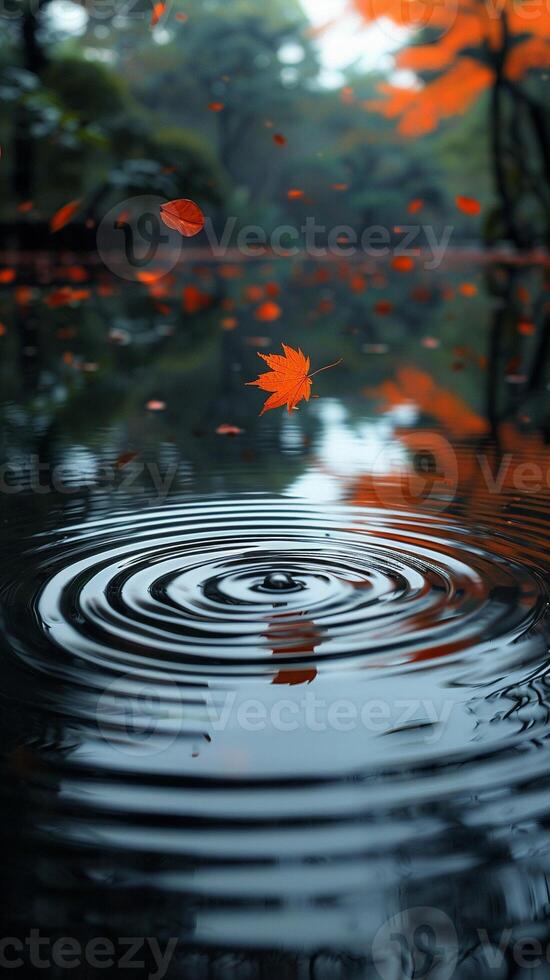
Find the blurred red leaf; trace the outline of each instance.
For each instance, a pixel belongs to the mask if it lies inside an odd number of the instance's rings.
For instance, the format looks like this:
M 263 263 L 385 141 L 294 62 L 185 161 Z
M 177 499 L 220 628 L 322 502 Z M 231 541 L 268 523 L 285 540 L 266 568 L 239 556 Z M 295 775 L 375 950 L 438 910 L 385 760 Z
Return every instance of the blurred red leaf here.
M 54 233 L 60 230 L 69 223 L 74 215 L 78 210 L 82 200 L 76 200 L 66 204 L 55 213 L 50 222 L 50 229 L 52 233 Z
M 294 409 L 301 400 L 309 401 L 313 375 L 337 365 L 332 364 L 318 370 L 312 374 L 309 373 L 310 365 L 310 359 L 304 355 L 300 349 L 297 350 L 283 343 L 283 355 L 275 354 L 257 354 L 269 365 L 270 371 L 260 375 L 256 380 L 247 384 L 272 393 L 265 403 L 260 414 L 263 415 L 266 411 L 286 405 L 289 413 Z
M 256 309 L 255 314 L 256 319 L 262 322 L 271 322 L 276 320 L 281 317 L 282 312 L 281 307 L 276 303 L 270 300 L 264 303 Z
M 161 206 L 160 215 L 163 222 L 170 228 L 179 232 L 186 237 L 193 237 L 202 231 L 205 223 L 205 218 L 200 208 L 193 201 L 186 199 L 178 199 L 166 203 Z
M 481 210 L 481 205 L 476 199 L 469 197 L 460 195 L 455 198 L 455 202 L 458 209 L 465 214 L 474 216 L 479 214 Z

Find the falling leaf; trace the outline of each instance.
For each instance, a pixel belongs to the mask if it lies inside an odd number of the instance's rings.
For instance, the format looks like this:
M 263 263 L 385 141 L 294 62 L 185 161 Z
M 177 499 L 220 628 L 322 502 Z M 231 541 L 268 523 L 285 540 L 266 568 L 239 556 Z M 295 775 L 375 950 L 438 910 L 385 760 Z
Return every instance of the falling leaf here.
M 216 432 L 219 435 L 231 436 L 232 437 L 243 433 L 244 430 L 236 426 L 227 423 L 223 423 L 217 427 Z
M 164 275 L 163 271 L 145 270 L 138 270 L 136 273 L 136 277 L 138 281 L 146 285 L 149 285 L 157 282 Z
M 244 293 L 245 299 L 251 302 L 259 302 L 264 296 L 264 289 L 262 286 L 255 284 L 251 284 L 245 288 Z
M 374 307 L 375 312 L 380 315 L 389 315 L 393 310 L 393 303 L 386 299 L 382 299 L 377 301 Z
M 465 214 L 474 216 L 479 214 L 481 210 L 481 205 L 476 199 L 460 195 L 455 198 L 455 202 L 458 209 Z
M 393 258 L 391 264 L 393 269 L 397 271 L 403 272 L 407 272 L 411 271 L 414 267 L 413 259 L 407 256 L 398 256 Z
M 466 282 L 459 285 L 458 290 L 462 295 L 469 298 L 473 297 L 477 294 L 478 290 L 476 285 L 468 282 Z
M 233 317 L 226 317 L 221 320 L 221 326 L 223 330 L 229 331 L 233 330 L 237 327 L 238 323 L 237 318 Z
M 212 102 L 208 104 L 208 109 L 213 112 L 218 113 L 222 111 L 225 107 L 224 103 L 220 102 Z
M 275 133 L 273 136 L 273 140 L 277 145 L 281 146 L 285 146 L 287 142 L 285 136 L 279 133 Z
M 0 323 L 0 336 L 4 336 L 6 333 L 6 328 L 4 324 L 2 323 Z
M 437 349 L 440 345 L 439 339 L 429 336 L 425 336 L 421 341 L 422 346 L 428 349 Z
M 17 206 L 17 210 L 21 213 L 28 213 L 34 208 L 34 203 L 31 199 L 26 201 L 22 202 Z
M 344 192 L 348 190 L 349 189 L 349 185 L 345 183 L 335 183 L 331 185 L 331 189 L 337 192 Z
M 189 18 L 189 15 L 183 12 L 176 12 L 175 17 L 176 21 L 183 23 L 187 22 Z
M 289 200 L 299 199 L 304 197 L 305 191 L 298 189 L 291 189 L 287 191 L 287 196 Z
M 262 415 L 269 410 L 281 407 L 286 403 L 289 414 L 301 400 L 309 401 L 313 376 L 340 363 L 339 361 L 318 370 L 310 374 L 310 359 L 304 355 L 300 349 L 296 350 L 283 343 L 283 355 L 275 354 L 264 355 L 258 352 L 258 356 L 268 364 L 270 371 L 260 375 L 256 380 L 247 384 L 272 393 L 265 403 L 260 414 Z
M 151 27 L 155 27 L 159 22 L 163 16 L 166 10 L 167 2 L 158 2 L 154 4 L 150 21 Z
M 276 320 L 281 316 L 282 312 L 281 307 L 276 303 L 270 300 L 264 303 L 256 309 L 255 314 L 256 319 L 262 322 L 271 322 Z
M 63 206 L 55 213 L 50 222 L 50 229 L 52 233 L 54 233 L 60 230 L 69 223 L 72 218 L 79 208 L 82 200 L 75 200 Z
M 16 277 L 16 273 L 14 269 L 10 268 L 5 268 L 0 270 L 0 284 L 9 284 L 13 282 Z
M 160 214 L 162 221 L 170 228 L 179 232 L 186 237 L 193 237 L 202 231 L 205 223 L 205 218 L 200 208 L 193 201 L 186 199 L 177 199 L 161 205 Z
M 518 324 L 518 332 L 523 335 L 529 336 L 534 334 L 536 329 L 534 323 L 529 321 L 520 321 Z
M 207 293 L 203 292 L 193 285 L 189 285 L 184 288 L 182 296 L 183 308 L 186 313 L 191 314 L 197 313 L 208 307 L 212 301 L 212 297 Z
M 163 411 L 166 409 L 166 403 L 162 401 L 158 400 L 151 400 L 147 403 L 146 408 L 150 411 L 156 411 L 154 412 Z
M 414 214 L 418 213 L 422 209 L 424 205 L 424 201 L 421 199 L 413 199 L 409 204 L 407 209 L 409 214 Z

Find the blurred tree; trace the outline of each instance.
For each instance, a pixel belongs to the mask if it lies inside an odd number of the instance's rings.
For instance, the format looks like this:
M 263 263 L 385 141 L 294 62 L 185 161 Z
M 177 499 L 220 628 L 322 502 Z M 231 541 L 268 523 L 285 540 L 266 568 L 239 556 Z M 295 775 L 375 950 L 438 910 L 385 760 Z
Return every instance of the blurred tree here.
M 490 88 L 490 124 L 494 180 L 500 203 L 499 211 L 491 217 L 496 229 L 520 246 L 531 242 L 536 230 L 520 218 L 520 207 L 526 194 L 534 194 L 546 221 L 546 234 L 550 236 L 550 130 L 543 100 L 544 83 L 543 70 L 550 67 L 550 13 L 543 4 L 535 12 L 520 2 L 507 0 L 495 6 L 478 0 L 459 0 L 458 5 L 433 4 L 427 9 L 417 0 L 406 6 L 394 0 L 380 0 L 375 6 L 368 0 L 354 0 L 355 7 L 368 22 L 385 16 L 401 27 L 422 26 L 421 44 L 409 44 L 396 56 L 397 68 L 415 71 L 424 81 L 420 87 L 398 87 L 387 83 L 380 86 L 384 99 L 371 102 L 371 108 L 398 120 L 398 130 L 406 136 L 417 137 L 433 130 L 443 120 L 463 113 L 473 105 L 484 91 Z

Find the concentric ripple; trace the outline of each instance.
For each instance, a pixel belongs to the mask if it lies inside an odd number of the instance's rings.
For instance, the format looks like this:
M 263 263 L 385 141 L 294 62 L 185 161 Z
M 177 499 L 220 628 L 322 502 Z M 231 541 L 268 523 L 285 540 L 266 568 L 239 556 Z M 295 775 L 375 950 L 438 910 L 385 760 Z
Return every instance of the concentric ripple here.
M 67 529 L 61 541 L 44 544 L 34 557 L 41 582 L 32 602 L 40 627 L 61 653 L 73 655 L 102 669 L 207 676 L 234 673 L 252 674 L 311 663 L 322 669 L 349 661 L 372 667 L 421 664 L 427 660 L 460 656 L 469 650 L 489 651 L 494 643 L 511 643 L 534 631 L 546 608 L 546 588 L 537 566 L 512 561 L 507 553 L 500 555 L 497 537 L 490 551 L 482 535 L 477 540 L 451 517 L 336 506 L 319 509 L 298 500 L 257 497 L 190 503 Z M 55 670 L 56 660 L 48 649 L 46 670 Z

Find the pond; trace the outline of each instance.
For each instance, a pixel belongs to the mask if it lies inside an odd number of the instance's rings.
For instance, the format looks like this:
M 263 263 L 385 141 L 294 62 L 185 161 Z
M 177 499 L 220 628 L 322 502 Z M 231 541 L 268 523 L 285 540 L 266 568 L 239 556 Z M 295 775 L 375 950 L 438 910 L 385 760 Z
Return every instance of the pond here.
M 128 283 L 68 256 L 21 261 L 16 284 L 1 286 L 0 411 L 2 422 L 0 615 L 4 936 L 17 937 L 5 955 L 14 959 L 34 928 L 46 939 L 40 953 L 54 977 L 65 975 L 58 939 L 93 945 L 99 975 L 113 957 L 152 976 L 257 978 L 546 977 L 548 941 L 548 580 L 550 440 L 543 266 L 456 253 L 430 274 L 372 262 L 284 260 L 218 263 L 189 258 L 167 276 Z M 282 342 L 305 351 L 313 371 L 341 359 L 341 364 L 314 378 L 310 403 L 259 415 L 266 393 L 248 385 L 266 366 L 256 355 L 280 352 Z M 527 940 L 540 944 L 539 966 L 525 953 Z

